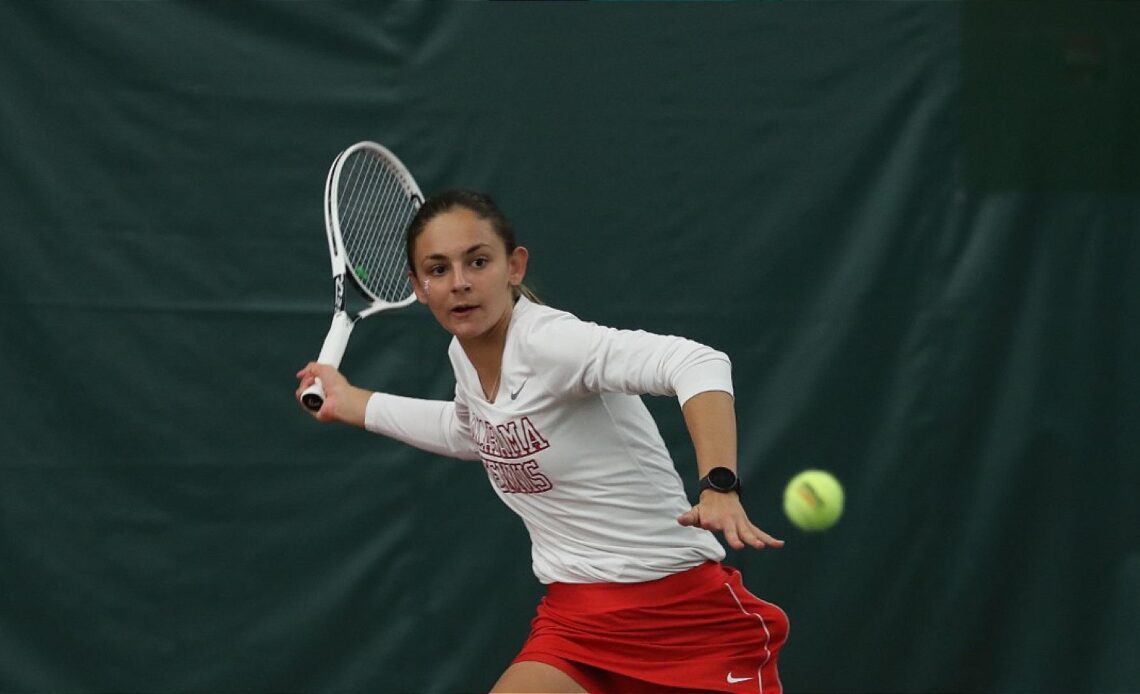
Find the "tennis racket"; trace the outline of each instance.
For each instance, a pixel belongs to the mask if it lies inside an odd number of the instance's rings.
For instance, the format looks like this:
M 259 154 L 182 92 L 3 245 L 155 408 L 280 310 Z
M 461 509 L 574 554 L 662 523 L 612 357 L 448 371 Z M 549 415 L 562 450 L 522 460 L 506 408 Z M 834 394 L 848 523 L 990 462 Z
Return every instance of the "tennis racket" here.
M 364 141 L 347 148 L 334 161 L 327 176 L 325 191 L 325 219 L 334 285 L 334 312 L 331 325 L 317 359 L 319 363 L 339 367 L 353 328 L 359 320 L 383 311 L 407 306 L 416 299 L 408 277 L 405 248 L 405 230 L 423 201 L 422 192 L 408 170 L 392 152 L 377 143 Z M 325 394 L 320 379 L 302 393 L 301 401 L 309 410 L 316 411 L 323 405 Z M 350 318 L 345 296 L 346 278 L 369 304 Z

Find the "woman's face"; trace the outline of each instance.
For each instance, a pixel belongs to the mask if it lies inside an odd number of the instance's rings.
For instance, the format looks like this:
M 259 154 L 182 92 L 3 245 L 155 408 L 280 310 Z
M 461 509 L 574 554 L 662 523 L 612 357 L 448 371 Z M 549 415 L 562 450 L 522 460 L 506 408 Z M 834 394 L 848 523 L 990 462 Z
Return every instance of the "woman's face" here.
M 508 318 L 513 301 L 512 287 L 521 283 L 526 270 L 527 250 L 520 246 L 508 257 L 503 240 L 495 233 L 490 223 L 466 208 L 459 207 L 433 217 L 415 240 L 413 248 L 414 271 L 411 279 L 420 302 L 427 305 L 442 326 L 461 340 L 481 337 Z

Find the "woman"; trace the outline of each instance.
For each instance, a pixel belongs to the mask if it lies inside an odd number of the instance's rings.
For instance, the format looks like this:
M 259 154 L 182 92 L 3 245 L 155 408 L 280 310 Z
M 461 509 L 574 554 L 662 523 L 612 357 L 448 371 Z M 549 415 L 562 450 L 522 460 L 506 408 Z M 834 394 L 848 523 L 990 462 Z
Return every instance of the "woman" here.
M 775 661 L 787 634 L 787 618 L 779 608 L 748 593 L 736 571 L 720 564 L 726 553 L 710 531 L 720 532 L 731 547 L 781 547 L 783 543 L 751 524 L 741 504 L 736 469 L 736 433 L 729 360 L 724 354 L 683 338 L 605 328 L 539 304 L 523 286 L 529 251 L 516 243 L 510 223 L 487 195 L 462 190 L 446 192 L 426 201 L 408 228 L 407 255 L 416 297 L 454 337 L 448 350 L 458 385 L 453 401 L 430 401 L 370 392 L 351 385 L 333 367 L 311 363 L 299 372 L 298 396 L 319 376 L 327 394 L 317 420 L 347 422 L 441 455 L 482 461 L 495 491 L 523 520 L 531 536 L 534 573 L 547 587 L 527 642 L 494 686 L 494 692 L 655 692 L 682 691 L 781 692 Z M 701 478 L 699 503 L 689 506 L 679 476 L 640 394 L 677 396 L 694 446 Z

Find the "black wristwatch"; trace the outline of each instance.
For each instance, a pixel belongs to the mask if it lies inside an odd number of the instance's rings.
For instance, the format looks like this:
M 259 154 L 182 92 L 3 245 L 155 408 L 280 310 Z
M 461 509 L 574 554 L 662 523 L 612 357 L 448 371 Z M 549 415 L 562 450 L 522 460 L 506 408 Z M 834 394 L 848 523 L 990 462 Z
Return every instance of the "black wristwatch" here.
M 741 487 L 739 479 L 734 471 L 725 467 L 715 467 L 709 471 L 707 475 L 700 479 L 698 494 L 708 489 L 723 493 L 734 491 L 739 495 L 741 494 Z

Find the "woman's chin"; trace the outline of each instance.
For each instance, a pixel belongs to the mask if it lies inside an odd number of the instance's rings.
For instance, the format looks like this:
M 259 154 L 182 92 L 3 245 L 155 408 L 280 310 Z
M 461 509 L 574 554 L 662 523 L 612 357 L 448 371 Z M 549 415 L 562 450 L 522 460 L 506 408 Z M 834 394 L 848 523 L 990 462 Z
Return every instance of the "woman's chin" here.
M 468 339 L 477 337 L 485 331 L 485 327 L 478 324 L 474 321 L 449 317 L 449 320 L 445 323 L 445 327 L 449 333 L 460 339 Z

